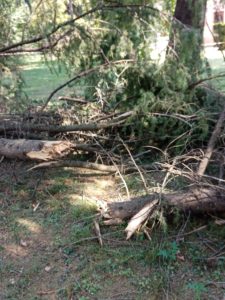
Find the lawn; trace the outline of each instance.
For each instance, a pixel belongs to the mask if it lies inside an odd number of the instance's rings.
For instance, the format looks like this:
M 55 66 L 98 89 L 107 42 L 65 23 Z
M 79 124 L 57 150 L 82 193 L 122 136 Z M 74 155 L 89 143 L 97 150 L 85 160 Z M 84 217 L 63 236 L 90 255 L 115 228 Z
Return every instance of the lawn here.
M 47 64 L 44 60 L 40 55 L 33 55 L 23 59 L 23 63 L 20 66 L 21 73 L 24 84 L 23 90 L 31 101 L 40 102 L 46 99 L 51 92 L 70 78 L 64 65 L 60 64 L 55 60 L 52 61 Z M 65 91 L 66 90 L 62 90 L 56 95 L 64 95 Z
M 215 76 L 221 74 L 225 74 L 225 52 L 223 51 L 218 50 L 216 47 L 207 47 L 205 48 L 205 52 L 206 58 L 207 58 L 211 68 L 212 75 Z M 221 78 L 216 78 L 211 81 L 211 82 L 215 88 L 221 90 L 219 91 L 224 92 L 225 90 L 225 82 L 224 77 L 219 77 Z

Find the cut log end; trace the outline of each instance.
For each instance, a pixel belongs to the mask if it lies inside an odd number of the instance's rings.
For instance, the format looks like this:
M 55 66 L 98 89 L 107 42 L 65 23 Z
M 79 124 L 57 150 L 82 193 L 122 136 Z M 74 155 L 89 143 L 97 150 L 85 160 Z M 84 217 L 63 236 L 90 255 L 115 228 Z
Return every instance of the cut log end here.
M 33 140 L 20 139 L 14 140 L 1 138 L 0 141 L 0 156 L 3 156 L 7 158 L 16 159 L 28 160 L 47 161 L 56 159 L 61 158 L 67 155 L 72 151 L 74 146 L 71 142 L 67 141 L 55 141 Z

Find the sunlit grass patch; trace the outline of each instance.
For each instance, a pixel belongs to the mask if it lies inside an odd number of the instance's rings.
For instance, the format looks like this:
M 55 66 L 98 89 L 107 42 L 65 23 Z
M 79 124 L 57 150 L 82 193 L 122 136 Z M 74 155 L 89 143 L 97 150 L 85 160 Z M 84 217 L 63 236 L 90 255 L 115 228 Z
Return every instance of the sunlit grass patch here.
M 33 100 L 40 101 L 44 99 L 56 88 L 69 78 L 66 71 L 65 67 L 59 65 L 58 61 L 51 61 L 48 65 L 42 61 L 41 57 L 37 56 L 29 56 L 20 67 L 22 78 L 24 82 L 24 86 L 23 91 L 27 94 L 29 99 Z

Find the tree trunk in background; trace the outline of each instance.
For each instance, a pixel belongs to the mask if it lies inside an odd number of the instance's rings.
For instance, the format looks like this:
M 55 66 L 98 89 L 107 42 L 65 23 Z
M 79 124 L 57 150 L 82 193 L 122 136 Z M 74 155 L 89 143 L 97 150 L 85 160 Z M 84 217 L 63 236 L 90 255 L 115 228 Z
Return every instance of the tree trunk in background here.
M 203 31 L 205 20 L 205 16 L 207 0 L 197 0 L 199 1 L 193 0 L 177 0 L 176 5 L 174 16 L 174 19 L 178 21 L 187 26 L 192 27 L 196 29 L 200 29 L 200 31 Z
M 203 40 L 203 30 L 204 28 L 207 0 L 177 0 L 174 15 L 171 31 L 169 45 L 167 53 L 169 56 L 176 57 L 181 64 L 186 67 L 190 70 L 190 74 L 194 74 L 198 72 L 201 67 L 201 61 L 200 56 L 201 48 Z

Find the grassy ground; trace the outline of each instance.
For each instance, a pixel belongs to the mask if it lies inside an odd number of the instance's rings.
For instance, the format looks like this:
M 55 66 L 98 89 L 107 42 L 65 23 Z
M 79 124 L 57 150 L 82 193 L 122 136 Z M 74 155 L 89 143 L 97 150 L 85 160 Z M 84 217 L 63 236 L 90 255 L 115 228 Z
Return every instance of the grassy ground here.
M 46 63 L 43 59 L 42 60 L 40 55 L 34 55 L 27 58 L 26 60 L 24 57 L 24 63 L 20 65 L 21 74 L 24 82 L 24 86 L 23 90 L 32 101 L 36 100 L 36 102 L 40 102 L 43 100 L 45 100 L 52 91 L 59 86 L 69 79 L 69 75 L 68 75 L 64 66 L 59 64 L 55 61 L 49 62 L 47 66 Z M 59 95 L 64 95 L 64 90 L 56 94 Z
M 220 227 L 206 219 L 202 219 L 197 223 L 182 217 L 167 229 L 156 226 L 152 234 L 152 241 L 148 241 L 143 234 L 139 234 L 130 241 L 125 241 L 124 226 L 110 227 L 101 227 L 104 239 L 103 248 L 97 242 L 93 230 L 93 219 L 97 209 L 94 204 L 96 199 L 112 200 L 121 197 L 121 183 L 112 178 L 80 177 L 72 169 L 27 172 L 28 164 L 21 163 L 1 162 L 0 193 L 0 299 L 20 300 L 77 299 L 81 300 L 96 299 L 141 299 L 222 299 L 225 293 L 224 244 L 225 227 Z M 132 177 L 126 181 L 134 194 L 141 192 L 141 185 L 139 179 Z M 206 229 L 195 233 L 186 235 L 182 234 L 197 228 L 207 223 Z
M 73 300 L 107 300 L 181 299 L 185 300 L 196 299 L 225 299 L 224 243 L 225 227 L 216 225 L 213 218 L 205 217 L 196 221 L 182 215 L 170 221 L 168 226 L 155 226 L 152 235 L 152 241 L 147 240 L 141 232 L 130 241 L 125 241 L 124 225 L 107 227 L 101 226 L 104 242 L 103 248 L 96 241 L 93 229 L 93 220 L 96 214 L 95 199 L 103 199 L 110 201 L 124 196 L 120 181 L 111 178 L 80 176 L 73 169 L 26 172 L 29 166 L 24 163 L 3 161 L 0 166 L 0 300 L 7 300 Z M 28 96 L 32 99 L 44 99 L 56 87 L 67 79 L 65 69 L 59 73 L 51 72 L 37 58 L 22 66 Z M 133 176 L 125 179 L 133 195 L 144 193 L 139 178 Z M 162 178 L 155 178 L 151 176 L 148 184 L 153 187 L 157 186 Z M 221 59 L 213 58 L 215 62 L 214 66 L 217 71 L 222 67 Z M 192 233 L 190 232 L 206 224 L 203 230 Z
M 225 51 L 221 51 L 219 50 L 215 47 L 206 47 L 205 50 L 205 54 L 212 69 L 212 75 L 214 76 L 225 73 Z M 225 84 L 224 77 L 219 77 L 221 78 L 216 78 L 211 81 L 210 81 L 217 90 L 218 88 L 221 92 L 225 92 Z

